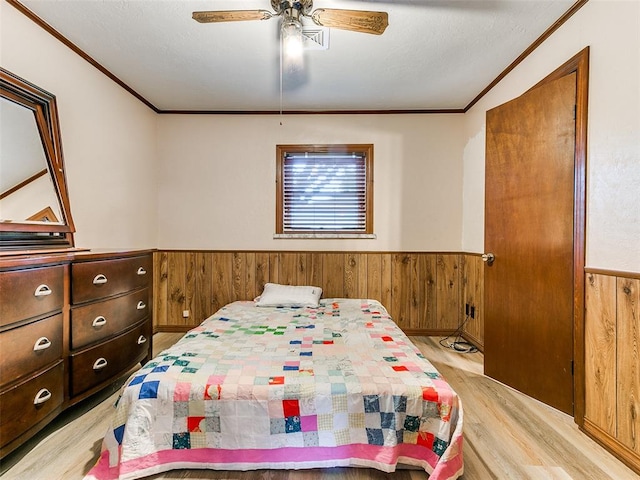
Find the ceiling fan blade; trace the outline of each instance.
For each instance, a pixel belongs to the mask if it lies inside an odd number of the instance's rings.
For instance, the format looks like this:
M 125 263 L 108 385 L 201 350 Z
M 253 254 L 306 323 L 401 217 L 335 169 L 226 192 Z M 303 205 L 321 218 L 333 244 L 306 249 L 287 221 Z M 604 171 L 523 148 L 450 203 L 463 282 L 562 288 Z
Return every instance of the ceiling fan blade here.
M 257 20 L 266 20 L 271 18 L 274 16 L 271 12 L 264 10 L 233 10 L 229 11 L 203 11 L 193 12 L 192 17 L 195 20 L 201 23 L 226 22 L 236 21 Z
M 379 35 L 383 33 L 388 25 L 388 14 L 383 12 L 352 10 L 336 9 L 326 9 L 320 8 L 312 12 L 311 16 L 314 22 L 321 26 L 330 27 L 364 33 L 374 34 Z

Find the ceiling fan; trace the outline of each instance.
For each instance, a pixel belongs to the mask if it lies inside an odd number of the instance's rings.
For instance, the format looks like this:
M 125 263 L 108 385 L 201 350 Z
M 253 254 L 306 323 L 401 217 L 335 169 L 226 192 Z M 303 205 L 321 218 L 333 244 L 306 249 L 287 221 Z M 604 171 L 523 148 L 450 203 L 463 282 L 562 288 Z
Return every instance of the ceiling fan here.
M 301 17 L 311 18 L 316 25 L 364 33 L 379 35 L 383 33 L 388 25 L 388 14 L 384 12 L 319 8 L 312 11 L 313 5 L 313 0 L 271 0 L 272 12 L 265 10 L 240 10 L 218 11 L 203 11 L 193 12 L 192 18 L 201 23 L 210 23 L 253 20 L 265 20 L 279 16 L 283 16 L 283 33 L 287 24 L 301 25 Z

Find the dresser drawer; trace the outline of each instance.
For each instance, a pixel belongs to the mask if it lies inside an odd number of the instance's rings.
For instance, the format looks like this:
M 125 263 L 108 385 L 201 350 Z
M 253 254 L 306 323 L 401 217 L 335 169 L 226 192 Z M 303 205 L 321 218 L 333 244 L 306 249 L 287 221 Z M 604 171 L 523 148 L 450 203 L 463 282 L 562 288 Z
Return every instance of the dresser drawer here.
M 2 355 L 0 370 L 0 386 L 37 371 L 54 362 L 62 357 L 63 317 L 61 313 L 29 324 L 0 333 L 0 351 Z
M 0 327 L 24 319 L 42 315 L 62 309 L 64 298 L 64 265 L 57 266 L 0 272 L 0 314 Z
M 119 333 L 144 319 L 149 313 L 149 296 L 147 288 L 126 295 L 94 303 L 72 308 L 71 313 L 71 349 L 77 349 Z
M 61 361 L 40 375 L 22 383 L 0 394 L 0 436 L 0 446 L 3 446 L 13 440 L 53 412 L 62 405 L 64 396 L 63 378 L 64 370 L 62 361 Z
M 150 255 L 136 257 L 75 263 L 71 264 L 72 303 L 77 304 L 115 295 L 150 285 L 151 277 L 152 260 Z
M 148 335 L 148 322 L 147 322 L 105 343 L 71 356 L 71 395 L 75 396 L 105 381 L 113 380 L 116 375 L 133 366 L 147 355 L 150 342 Z

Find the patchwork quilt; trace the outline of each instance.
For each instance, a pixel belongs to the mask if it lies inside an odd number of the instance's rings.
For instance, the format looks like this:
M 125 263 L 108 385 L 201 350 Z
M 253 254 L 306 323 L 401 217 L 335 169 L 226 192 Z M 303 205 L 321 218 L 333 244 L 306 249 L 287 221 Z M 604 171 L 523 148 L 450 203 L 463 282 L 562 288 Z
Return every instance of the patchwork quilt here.
M 254 302 L 235 302 L 227 305 L 131 376 L 123 387 L 97 465 L 86 475 L 85 480 L 135 479 L 165 471 L 190 468 L 226 470 L 291 469 L 360 465 L 392 473 L 400 463 L 425 469 L 431 480 L 456 479 L 463 473 L 462 444 L 462 405 L 456 393 L 390 318 L 384 307 L 377 300 L 323 299 L 318 308 L 256 307 Z

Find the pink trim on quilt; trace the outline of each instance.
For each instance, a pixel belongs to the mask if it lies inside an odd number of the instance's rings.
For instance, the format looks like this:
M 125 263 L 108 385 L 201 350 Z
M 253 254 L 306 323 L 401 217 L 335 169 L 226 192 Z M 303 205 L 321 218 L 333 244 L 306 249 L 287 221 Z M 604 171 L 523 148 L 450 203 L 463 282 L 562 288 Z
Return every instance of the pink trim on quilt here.
M 449 461 L 437 463 L 439 459 L 433 452 L 417 445 L 403 444 L 393 447 L 360 444 L 334 447 L 319 447 L 233 450 L 204 448 L 181 450 L 164 450 L 133 460 L 122 463 L 118 467 L 108 468 L 108 451 L 103 451 L 98 462 L 86 477 L 101 480 L 116 480 L 120 475 L 124 477 L 135 478 L 135 472 L 141 472 L 147 469 L 152 469 L 156 472 L 165 471 L 175 468 L 189 468 L 189 464 L 194 468 L 210 467 L 218 470 L 233 469 L 235 465 L 240 464 L 246 469 L 272 468 L 278 463 L 304 468 L 307 462 L 312 468 L 314 463 L 354 459 L 356 465 L 359 460 L 393 466 L 399 461 L 429 468 L 425 464 L 436 465 L 429 478 L 433 480 L 455 478 L 462 472 L 462 455 L 457 455 Z M 461 451 L 462 437 L 456 440 Z M 171 467 L 172 463 L 181 466 Z

